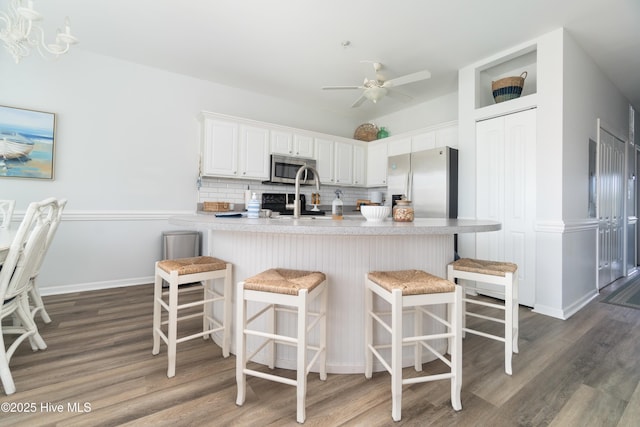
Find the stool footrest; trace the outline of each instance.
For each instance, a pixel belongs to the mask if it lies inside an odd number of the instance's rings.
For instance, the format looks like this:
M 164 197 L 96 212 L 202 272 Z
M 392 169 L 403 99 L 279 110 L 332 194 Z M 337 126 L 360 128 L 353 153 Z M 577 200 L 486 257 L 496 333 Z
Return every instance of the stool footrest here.
M 496 340 L 496 341 L 505 342 L 505 338 L 500 336 L 495 335 L 465 327 L 461 329 L 465 332 L 466 332 L 477 335 Z
M 281 383 L 293 386 L 297 386 L 297 381 L 292 379 L 272 374 L 262 372 L 246 368 L 243 370 L 244 374 L 250 375 L 261 378 Z
M 505 311 L 505 307 L 504 305 L 487 302 L 469 298 L 463 298 L 463 302 L 471 304 L 481 305 L 482 306 L 489 307 Z
M 505 320 L 500 318 L 496 318 L 472 312 L 465 311 L 467 312 L 463 313 L 467 316 L 471 317 L 480 318 L 486 320 L 492 321 L 498 323 L 505 324 L 506 322 Z

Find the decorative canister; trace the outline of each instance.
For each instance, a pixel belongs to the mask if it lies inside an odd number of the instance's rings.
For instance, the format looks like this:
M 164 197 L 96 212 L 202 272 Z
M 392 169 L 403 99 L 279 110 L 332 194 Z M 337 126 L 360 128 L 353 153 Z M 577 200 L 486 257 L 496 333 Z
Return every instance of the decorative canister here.
M 257 197 L 256 193 L 253 193 L 252 197 L 249 202 L 247 208 L 247 218 L 259 218 L 260 214 L 260 202 L 257 198 Z
M 393 209 L 393 220 L 397 222 L 412 222 L 414 219 L 414 209 L 411 203 L 411 201 L 402 199 L 404 200 L 397 200 L 396 204 Z

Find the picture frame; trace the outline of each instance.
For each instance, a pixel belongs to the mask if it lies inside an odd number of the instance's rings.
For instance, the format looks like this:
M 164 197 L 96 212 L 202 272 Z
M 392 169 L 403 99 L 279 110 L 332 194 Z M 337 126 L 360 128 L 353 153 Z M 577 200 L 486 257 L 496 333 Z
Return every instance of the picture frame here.
M 55 128 L 56 118 L 54 113 L 4 106 L 0 106 L 0 178 L 24 178 L 53 180 L 54 176 L 55 141 Z

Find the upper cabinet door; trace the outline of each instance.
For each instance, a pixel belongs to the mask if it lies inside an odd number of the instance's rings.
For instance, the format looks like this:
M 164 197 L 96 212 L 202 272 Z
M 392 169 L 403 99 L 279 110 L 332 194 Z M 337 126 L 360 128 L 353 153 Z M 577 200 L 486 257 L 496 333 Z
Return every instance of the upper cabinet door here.
M 315 150 L 316 168 L 318 172 L 321 183 L 329 184 L 334 182 L 334 141 L 320 138 L 315 138 Z
M 208 118 L 204 118 L 202 129 L 203 146 L 202 169 L 202 174 L 234 177 L 238 177 L 238 124 L 234 122 Z
M 364 145 L 358 144 L 354 144 L 353 149 L 354 162 L 353 163 L 353 184 L 358 186 L 362 186 L 366 185 L 366 177 L 367 173 L 366 164 L 366 149 Z
M 335 183 L 341 185 L 349 185 L 353 184 L 353 144 L 344 142 L 335 142 Z
M 313 137 L 306 135 L 277 130 L 272 129 L 270 133 L 271 147 L 271 153 L 299 157 L 314 158 L 314 142 Z
M 293 143 L 294 151 L 293 155 L 297 156 L 309 158 L 313 158 L 315 153 L 314 148 L 314 140 L 312 136 L 298 134 L 294 134 L 294 145 Z
M 271 130 L 271 153 L 277 154 L 288 155 L 293 155 L 293 137 L 292 133 L 283 131 L 275 130 Z
M 383 140 L 369 143 L 367 147 L 367 186 L 371 187 L 380 186 L 386 186 L 387 170 L 387 142 Z
M 240 155 L 239 164 L 242 178 L 269 179 L 269 130 L 264 128 L 256 127 L 245 125 L 240 125 L 240 147 L 239 151 Z

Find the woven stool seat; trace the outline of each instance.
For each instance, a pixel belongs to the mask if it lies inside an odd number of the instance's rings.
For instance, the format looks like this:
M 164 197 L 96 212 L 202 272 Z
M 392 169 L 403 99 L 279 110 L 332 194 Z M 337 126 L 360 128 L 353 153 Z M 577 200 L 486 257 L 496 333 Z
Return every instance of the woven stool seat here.
M 199 256 L 197 257 L 182 258 L 159 261 L 157 267 L 168 273 L 173 271 L 177 271 L 178 275 L 185 275 L 213 271 L 224 270 L 227 266 L 226 262 L 217 258 L 208 256 Z
M 455 284 L 445 279 L 441 278 L 420 270 L 401 270 L 397 271 L 376 271 L 368 273 L 368 278 L 385 289 L 390 292 L 396 289 L 400 289 L 403 295 L 413 295 L 450 292 L 455 291 Z
M 517 265 L 509 262 L 501 262 L 466 258 L 462 258 L 451 263 L 454 270 L 471 272 L 474 273 L 505 277 L 505 273 L 514 273 L 517 269 Z
M 310 292 L 320 284 L 326 280 L 326 274 L 319 272 L 276 268 L 267 270 L 249 278 L 244 281 L 244 289 L 292 295 L 298 295 L 300 290 L 305 289 Z
M 401 418 L 403 385 L 446 379 L 450 380 L 450 395 L 452 407 L 457 411 L 462 409 L 461 401 L 462 355 L 462 288 L 451 281 L 444 279 L 421 270 L 371 271 L 365 277 L 365 378 L 372 378 L 374 356 L 391 375 L 392 419 L 398 422 Z M 422 372 L 423 350 L 427 350 L 449 368 L 443 372 L 403 378 L 403 347 L 412 347 L 414 356 L 414 369 Z M 444 327 L 444 332 L 423 333 L 423 317 L 431 319 L 435 327 Z M 405 314 L 413 314 L 413 331 L 403 331 Z M 374 303 L 374 297 L 381 303 L 389 304 L 391 311 L 377 309 Z M 383 330 L 390 333 L 391 344 L 382 341 L 378 335 Z M 441 340 L 446 340 L 450 357 L 446 358 L 444 352 L 438 346 Z M 444 305 L 447 309 L 446 320 L 440 312 Z M 376 325 L 379 330 L 374 332 Z

